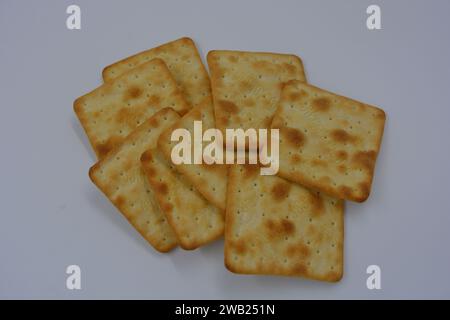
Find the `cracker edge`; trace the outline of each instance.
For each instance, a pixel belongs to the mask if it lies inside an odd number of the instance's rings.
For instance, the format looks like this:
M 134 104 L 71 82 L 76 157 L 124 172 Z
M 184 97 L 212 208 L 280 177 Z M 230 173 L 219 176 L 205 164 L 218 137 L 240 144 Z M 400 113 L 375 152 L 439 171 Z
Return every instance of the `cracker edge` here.
M 305 82 L 303 82 L 296 80 L 291 80 L 284 84 L 282 91 L 287 85 L 293 85 L 299 82 L 303 85 L 306 85 L 318 90 L 331 94 L 343 99 L 358 103 L 361 103 L 380 112 L 383 118 L 383 123 L 379 134 L 376 138 L 376 154 L 372 173 L 368 179 L 364 181 L 360 181 L 360 183 L 365 183 L 368 187 L 367 192 L 362 193 L 361 196 L 353 195 L 345 195 L 341 192 L 338 192 L 336 188 L 326 186 L 325 184 L 315 183 L 306 178 L 298 172 L 293 175 L 288 173 L 284 174 L 280 170 L 277 174 L 278 176 L 295 183 L 298 183 L 310 189 L 316 189 L 338 199 L 348 200 L 361 203 L 367 200 L 370 195 L 372 188 L 372 183 L 375 175 L 376 165 L 381 148 L 382 139 L 384 134 L 384 129 L 387 117 L 385 111 L 379 107 L 364 103 L 359 101 L 318 87 Z M 278 114 L 278 112 L 281 107 L 281 101 L 279 101 L 276 110 L 275 114 Z M 272 122 L 273 123 L 275 117 L 273 117 Z M 271 123 L 271 128 L 273 128 Z
M 184 96 L 178 88 L 178 85 L 174 79 L 167 66 L 163 60 L 159 58 L 155 58 L 134 68 L 129 70 L 113 80 L 113 81 L 103 84 L 91 91 L 77 98 L 73 103 L 73 109 L 77 117 L 78 118 L 85 133 L 88 138 L 89 142 L 97 157 L 97 159 L 101 159 L 107 156 L 110 151 L 101 157 L 101 155 L 95 147 L 93 143 L 98 141 L 93 136 L 88 133 L 87 126 L 88 118 L 85 113 L 84 107 L 81 102 L 82 99 L 98 90 L 102 89 L 105 86 L 113 87 L 115 82 L 115 81 L 119 81 L 127 76 L 133 72 L 136 72 L 136 69 L 143 68 L 150 63 L 157 63 L 166 70 L 171 80 L 175 86 L 177 92 L 179 93 L 180 99 L 182 99 L 182 108 L 179 112 L 174 111 L 181 115 L 185 114 L 192 108 L 187 102 Z M 161 108 L 161 109 L 155 112 L 151 117 L 158 112 L 165 108 Z M 123 137 L 122 140 L 123 141 L 126 137 Z M 147 119 L 143 120 L 146 121 Z
M 172 245 L 164 246 L 156 246 L 151 242 L 150 238 L 145 235 L 142 230 L 138 229 L 121 210 L 114 201 L 111 200 L 106 191 L 95 177 L 95 172 L 99 169 L 101 165 L 112 157 L 116 154 L 121 150 L 122 142 L 108 153 L 105 157 L 101 159 L 90 168 L 88 173 L 91 180 L 97 187 L 114 206 L 135 230 L 156 250 L 162 253 L 166 253 L 178 246 L 177 242 Z M 161 116 L 165 114 L 173 112 L 178 115 L 172 108 L 168 107 L 160 110 L 147 120 L 148 122 L 154 116 L 158 113 L 161 113 Z M 132 138 L 134 137 L 139 133 L 134 130 L 125 138 Z
M 224 220 L 224 228 L 221 232 L 217 234 L 212 236 L 208 241 L 202 243 L 193 241 L 185 242 L 181 239 L 179 237 L 175 227 L 176 223 L 172 219 L 171 215 L 166 213 L 166 209 L 162 207 L 160 203 L 164 200 L 160 193 L 153 192 L 156 199 L 162 211 L 165 215 L 169 224 L 173 230 L 177 238 L 179 244 L 182 249 L 187 250 L 193 250 L 211 243 L 219 239 L 224 235 L 224 231 L 226 224 Z M 148 154 L 151 154 L 153 156 L 154 149 L 149 149 L 142 153 L 140 160 L 147 179 L 153 190 L 154 188 L 153 184 L 149 181 L 148 176 L 149 175 L 147 166 L 146 162 L 148 161 Z M 201 197 L 204 197 L 198 192 Z
M 296 274 L 255 273 L 249 272 L 246 270 L 242 270 L 232 264 L 231 251 L 229 247 L 227 239 L 231 238 L 232 234 L 232 230 L 229 223 L 225 223 L 224 238 L 224 264 L 227 270 L 236 274 L 253 275 L 262 276 L 266 275 L 273 276 L 292 277 L 312 280 L 332 282 L 332 283 L 339 282 L 343 278 L 344 272 L 344 258 L 345 232 L 345 225 L 344 227 L 345 219 L 344 215 L 345 213 L 345 201 L 337 198 L 336 201 L 340 201 L 342 213 L 340 216 L 341 220 L 340 222 L 342 227 L 340 231 L 342 234 L 342 246 L 341 255 L 339 261 L 340 268 L 335 278 L 325 277 L 308 277 Z M 230 214 L 231 209 L 235 207 L 235 204 L 229 195 L 234 185 L 236 180 L 235 174 L 231 173 L 232 169 L 230 164 L 228 168 L 228 172 L 227 176 L 228 180 L 227 189 L 227 202 L 226 217 Z M 226 222 L 230 220 L 226 218 Z

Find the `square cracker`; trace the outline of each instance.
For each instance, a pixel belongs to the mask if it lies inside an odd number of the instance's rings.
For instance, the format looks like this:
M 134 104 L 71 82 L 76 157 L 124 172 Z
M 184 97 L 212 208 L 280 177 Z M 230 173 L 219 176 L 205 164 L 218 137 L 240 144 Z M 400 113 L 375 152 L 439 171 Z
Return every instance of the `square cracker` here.
M 226 201 L 227 169 L 225 165 L 217 164 L 208 164 L 203 161 L 200 165 L 191 164 L 182 164 L 174 165 L 177 171 L 184 175 L 205 198 L 220 209 L 225 211 Z M 171 155 L 172 149 L 178 142 L 171 142 L 171 136 L 173 130 L 180 128 L 187 129 L 193 138 L 194 136 L 194 121 L 202 121 L 202 126 L 203 132 L 211 128 L 215 128 L 214 113 L 213 107 L 211 99 L 205 99 L 199 106 L 192 109 L 170 128 L 165 130 L 161 135 L 158 142 L 158 146 L 167 160 L 171 162 Z M 191 153 L 193 164 L 194 144 L 192 143 Z M 203 142 L 204 147 L 212 142 Z
M 337 281 L 341 279 L 343 271 L 343 249 L 344 223 L 343 219 L 344 205 L 342 200 L 337 200 L 295 184 L 276 176 L 262 176 L 258 165 L 231 165 L 229 171 L 225 235 L 225 265 L 231 272 L 247 274 L 264 274 L 294 276 L 301 276 L 318 280 Z
M 208 53 L 207 59 L 211 75 L 211 81 L 214 103 L 216 126 L 224 133 L 225 128 L 241 128 L 245 130 L 249 128 L 257 129 L 270 127 L 271 120 L 275 111 L 283 83 L 293 79 L 306 81 L 301 59 L 295 55 L 254 52 L 215 50 Z
M 180 246 L 184 249 L 191 250 L 210 242 L 218 238 L 223 234 L 224 226 L 224 216 L 223 212 L 203 198 L 188 180 L 177 173 L 173 166 L 164 157 L 158 149 L 151 149 L 143 153 L 141 158 L 141 162 L 147 178 L 161 209 L 165 214 L 177 237 Z
M 162 212 L 161 212 L 155 199 L 148 186 L 140 164 L 140 155 L 147 149 L 156 146 L 158 137 L 162 131 L 179 119 L 178 114 L 170 108 L 164 108 L 151 117 L 132 132 L 124 141 L 90 169 L 89 174 L 90 178 L 136 229 L 155 249 L 161 252 L 167 252 L 177 245 L 176 237 Z
M 279 175 L 287 179 L 324 192 L 334 197 L 361 202 L 367 199 L 370 192 L 374 171 L 375 163 L 380 147 L 385 120 L 385 114 L 383 110 L 318 88 L 298 81 L 293 81 L 284 87 L 276 114 L 271 127 L 280 129 L 280 164 Z
M 103 71 L 103 78 L 105 82 L 111 81 L 121 74 L 154 58 L 160 58 L 166 63 L 172 75 L 178 84 L 188 103 L 192 106 L 196 106 L 206 97 L 211 97 L 210 83 L 208 74 L 203 64 L 198 51 L 192 39 L 185 37 L 139 53 L 108 66 Z
M 102 158 L 138 126 L 159 110 L 165 107 L 170 107 L 181 114 L 186 113 L 190 108 L 163 61 L 159 59 L 154 59 L 124 74 L 112 81 L 101 86 L 89 93 L 77 99 L 74 103 L 74 109 L 98 157 Z

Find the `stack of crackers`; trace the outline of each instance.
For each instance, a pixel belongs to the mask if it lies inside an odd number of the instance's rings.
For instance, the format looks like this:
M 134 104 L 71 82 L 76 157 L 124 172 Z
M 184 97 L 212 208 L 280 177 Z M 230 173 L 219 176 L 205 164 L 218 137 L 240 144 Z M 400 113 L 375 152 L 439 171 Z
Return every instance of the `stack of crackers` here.
M 369 196 L 377 157 L 383 133 L 385 114 L 381 109 L 318 88 L 307 83 L 301 59 L 295 55 L 257 52 L 211 51 L 207 56 L 209 75 L 194 43 L 190 38 L 181 38 L 114 63 L 103 70 L 104 84 L 74 101 L 74 109 L 98 158 L 98 162 L 89 170 L 89 176 L 94 183 L 148 242 L 158 251 L 167 252 L 178 246 L 189 251 L 225 236 L 225 265 L 230 271 L 238 273 L 301 276 L 318 280 L 338 281 L 343 274 L 344 200 L 362 202 Z M 202 121 L 202 129 L 279 129 L 279 170 L 277 176 L 260 175 L 259 165 L 243 164 L 174 164 L 171 159 L 171 150 L 177 142 L 170 141 L 174 129 L 183 128 L 193 134 L 195 121 Z

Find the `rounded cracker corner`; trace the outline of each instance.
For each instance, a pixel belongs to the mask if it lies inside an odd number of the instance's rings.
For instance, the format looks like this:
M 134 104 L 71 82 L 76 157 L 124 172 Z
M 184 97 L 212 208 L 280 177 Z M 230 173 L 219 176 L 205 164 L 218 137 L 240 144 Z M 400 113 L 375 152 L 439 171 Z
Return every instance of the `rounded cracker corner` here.
M 386 112 L 382 109 L 378 107 L 374 107 L 376 110 L 377 108 L 378 113 L 377 117 L 378 116 L 381 120 L 386 121 L 387 117 L 387 116 Z
M 218 52 L 218 50 L 210 50 L 207 54 L 207 56 L 206 57 L 208 62 L 212 59 L 214 59 L 214 54 L 215 56 Z
M 358 203 L 362 203 L 364 202 L 369 198 L 370 194 L 370 192 L 364 192 L 364 193 L 356 195 L 354 195 L 347 200 L 350 200 Z
M 109 66 L 104 67 L 101 73 L 102 74 L 102 78 L 104 82 L 108 82 L 110 79 L 109 75 L 109 71 L 112 66 L 113 65 L 109 65 Z
M 297 60 L 297 61 L 303 68 L 303 61 L 300 56 L 299 56 L 295 54 L 288 54 L 288 56 L 289 56 L 295 60 Z
M 228 262 L 228 258 L 226 254 L 224 260 L 224 265 L 227 270 L 233 273 L 238 274 L 239 274 L 238 270 L 234 268 L 234 267 L 230 262 L 229 260 Z
M 197 249 L 200 245 L 196 242 L 191 242 L 187 243 L 180 240 L 179 243 L 180 246 L 183 250 L 190 251 Z
M 90 168 L 88 172 L 89 177 L 91 180 L 91 181 L 95 183 L 96 180 L 95 173 L 98 169 L 99 163 L 101 162 L 98 162 L 91 167 Z
M 185 36 L 179 39 L 179 40 L 185 43 L 190 45 L 195 46 L 195 43 L 192 38 L 188 37 L 189 36 Z
M 83 97 L 78 97 L 80 98 L 75 99 L 73 103 L 73 108 L 74 112 L 78 115 L 79 114 L 81 110 L 80 110 L 82 103 L 81 104 L 82 98 Z
M 164 254 L 170 253 L 172 251 L 177 247 L 177 243 L 176 243 L 169 245 L 165 245 L 156 247 L 152 245 L 155 250 L 159 253 Z
M 339 271 L 341 272 L 334 272 L 330 274 L 328 274 L 326 278 L 324 280 L 329 282 L 332 283 L 337 283 L 341 281 L 343 277 L 343 271 Z

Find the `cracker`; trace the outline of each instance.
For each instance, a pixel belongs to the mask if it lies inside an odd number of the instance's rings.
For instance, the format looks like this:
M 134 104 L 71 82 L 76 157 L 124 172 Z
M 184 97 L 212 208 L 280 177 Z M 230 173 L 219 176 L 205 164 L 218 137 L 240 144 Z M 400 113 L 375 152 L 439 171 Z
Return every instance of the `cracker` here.
M 361 202 L 368 198 L 373 178 L 375 163 L 380 148 L 385 120 L 385 114 L 383 110 L 318 88 L 298 81 L 293 81 L 284 87 L 277 112 L 271 127 L 280 129 L 280 164 L 279 175 L 285 178 L 311 188 L 319 190 L 338 198 Z
M 192 106 L 196 106 L 205 98 L 211 96 L 210 82 L 209 77 L 200 57 L 199 53 L 194 43 L 190 38 L 185 37 L 148 50 L 144 51 L 115 63 L 103 69 L 103 78 L 105 82 L 110 81 L 114 79 L 121 74 L 154 58 L 160 58 L 166 63 L 172 75 L 178 84 L 180 89 L 185 96 L 188 103 Z
M 90 169 L 89 174 L 90 178 L 136 229 L 155 249 L 161 252 L 167 252 L 178 244 L 174 233 L 160 209 L 147 183 L 140 164 L 140 155 L 147 149 L 156 146 L 158 137 L 163 130 L 173 124 L 179 117 L 177 113 L 170 108 L 164 108 L 151 117 L 132 132 L 124 141 Z
M 178 89 L 175 81 L 163 61 L 159 59 L 154 59 L 122 75 L 114 80 L 99 87 L 93 91 L 77 99 L 74 103 L 74 109 L 98 157 L 103 157 L 139 125 L 160 109 L 167 107 L 171 107 L 180 114 L 184 114 L 190 109 L 182 94 Z
M 331 198 L 318 192 L 314 192 L 276 176 L 260 176 L 258 165 L 231 165 L 229 171 L 225 235 L 225 265 L 231 272 L 247 274 L 263 274 L 293 276 L 300 276 L 323 281 L 337 281 L 341 279 L 343 271 L 343 246 L 344 228 L 343 213 L 344 209 L 343 201 Z
M 211 83 L 213 95 L 216 126 L 224 133 L 225 128 L 241 128 L 245 130 L 249 128 L 269 128 L 279 97 L 281 89 L 283 83 L 293 79 L 305 81 L 303 66 L 301 59 L 294 55 L 256 52 L 248 52 L 215 50 L 208 53 L 207 59 L 211 75 Z
M 164 157 L 161 152 L 156 149 L 151 149 L 143 153 L 141 158 L 141 162 L 147 177 L 148 181 L 152 188 L 161 209 L 165 214 L 177 237 L 179 243 L 182 248 L 189 250 L 195 249 L 218 238 L 223 234 L 224 226 L 224 216 L 223 212 L 211 204 L 199 194 L 197 190 L 182 176 L 177 173 L 173 166 Z
M 182 164 L 174 165 L 176 169 L 190 181 L 193 185 L 206 199 L 219 208 L 224 211 L 226 202 L 227 169 L 225 165 L 217 164 L 208 164 L 203 161 L 200 165 L 191 164 Z M 212 102 L 210 99 L 207 99 L 198 106 L 192 109 L 173 126 L 162 133 L 158 142 L 158 145 L 165 157 L 170 163 L 172 149 L 178 142 L 171 142 L 171 135 L 174 130 L 180 128 L 187 129 L 193 138 L 194 136 L 194 121 L 202 121 L 202 126 L 203 132 L 211 128 L 215 128 L 214 113 Z M 191 155 L 194 155 L 194 144 L 192 143 Z M 209 144 L 212 142 L 203 142 L 203 147 Z

